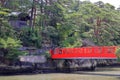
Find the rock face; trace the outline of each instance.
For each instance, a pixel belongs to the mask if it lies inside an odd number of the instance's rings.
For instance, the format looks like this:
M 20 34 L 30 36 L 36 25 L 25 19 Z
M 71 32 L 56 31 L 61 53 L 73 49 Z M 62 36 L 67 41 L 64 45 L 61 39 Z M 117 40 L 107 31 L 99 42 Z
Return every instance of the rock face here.
M 32 73 L 33 72 L 33 68 L 29 67 L 22 67 L 8 66 L 0 66 L 0 75 L 12 75 L 24 73 Z
M 82 42 L 83 46 L 82 44 L 83 48 L 85 46 L 96 46 L 94 42 L 93 42 L 88 39 L 83 39 Z
M 43 55 L 37 56 L 31 55 L 27 55 L 29 56 L 20 56 L 20 61 L 23 62 L 36 63 L 45 63 L 47 60 L 45 56 Z
M 15 20 L 11 20 L 10 22 L 9 20 L 10 25 L 11 25 L 15 28 L 22 28 L 28 26 L 26 21 Z

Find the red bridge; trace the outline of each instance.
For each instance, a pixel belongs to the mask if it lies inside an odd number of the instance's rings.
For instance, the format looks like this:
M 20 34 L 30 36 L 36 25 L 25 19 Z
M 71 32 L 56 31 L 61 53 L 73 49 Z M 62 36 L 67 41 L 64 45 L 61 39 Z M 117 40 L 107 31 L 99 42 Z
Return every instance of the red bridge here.
M 57 48 L 50 50 L 51 58 L 54 59 L 116 59 L 117 58 L 115 54 L 116 48 L 118 47 L 114 46 L 95 46 L 93 47 L 87 47 L 73 48 Z

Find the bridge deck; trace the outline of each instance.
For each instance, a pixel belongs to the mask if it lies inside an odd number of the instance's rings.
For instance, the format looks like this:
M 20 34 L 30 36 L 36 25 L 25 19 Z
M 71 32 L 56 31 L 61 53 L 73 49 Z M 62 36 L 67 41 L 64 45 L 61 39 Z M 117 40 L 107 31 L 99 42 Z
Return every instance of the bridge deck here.
M 101 47 L 89 47 L 75 48 L 57 48 L 53 50 L 50 50 L 51 55 L 52 59 L 116 59 L 117 58 L 115 54 L 116 48 L 115 46 L 103 46 Z

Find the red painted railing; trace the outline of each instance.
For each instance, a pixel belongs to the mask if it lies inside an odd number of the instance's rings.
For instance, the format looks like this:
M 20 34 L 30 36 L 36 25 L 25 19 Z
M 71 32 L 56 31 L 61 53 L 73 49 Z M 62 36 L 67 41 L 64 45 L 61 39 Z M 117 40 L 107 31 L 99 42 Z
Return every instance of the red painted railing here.
M 87 59 L 116 59 L 116 57 L 115 52 L 117 47 L 115 46 L 99 46 L 101 47 L 96 46 L 94 47 L 88 47 L 74 48 L 55 48 L 54 50 L 50 50 L 52 60 L 53 59 L 73 59 L 71 58 L 76 59 L 74 58 L 78 59 L 76 58 L 80 59 L 84 59 L 82 58 Z

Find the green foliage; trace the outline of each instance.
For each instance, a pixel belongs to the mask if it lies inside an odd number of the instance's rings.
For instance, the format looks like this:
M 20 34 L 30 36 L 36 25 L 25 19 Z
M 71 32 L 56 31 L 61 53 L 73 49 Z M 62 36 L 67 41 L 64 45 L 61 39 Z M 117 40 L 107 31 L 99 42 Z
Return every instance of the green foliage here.
M 119 46 L 116 50 L 116 53 L 118 62 L 120 62 L 120 48 Z
M 81 46 L 82 42 L 81 44 L 81 40 L 79 36 L 79 32 L 77 32 L 76 28 L 77 30 L 77 26 L 73 25 L 72 23 L 66 22 L 66 23 L 58 26 L 59 28 L 58 27 L 59 31 L 59 38 L 60 36 L 59 45 L 62 47 L 74 47 Z
M 14 32 L 15 34 L 15 30 L 13 30 L 13 28 L 9 25 L 8 20 L 8 15 L 10 11 L 9 9 L 4 8 L 0 7 L 0 13 L 1 11 L 0 16 L 0 38 L 14 37 L 15 37 Z
M 13 59 L 17 58 L 20 54 L 17 52 L 21 52 L 17 49 L 22 45 L 20 45 L 21 43 L 22 42 L 16 39 L 16 35 L 13 33 L 15 33 L 15 29 L 14 31 L 13 28 L 9 25 L 8 20 L 8 15 L 10 11 L 9 9 L 4 8 L 0 7 L 0 54 L 3 55 L 3 58 L 8 59 L 10 59 L 10 56 L 12 60 Z
M 80 5 L 80 9 L 79 10 L 82 15 L 81 17 L 82 17 L 85 24 L 83 25 L 82 23 L 80 26 L 81 28 L 79 29 L 82 29 L 80 35 L 81 33 L 81 37 L 84 38 L 90 39 L 97 45 L 116 45 L 120 44 L 118 41 L 115 41 L 119 38 L 117 36 L 119 35 L 117 31 L 116 32 L 115 28 L 119 29 L 119 25 L 118 24 L 120 24 L 116 21 L 119 21 L 120 16 L 116 16 L 120 14 L 120 13 L 115 10 L 112 5 L 108 4 L 104 4 L 103 2 L 98 2 L 97 6 L 95 3 L 95 5 L 91 3 L 83 3 Z M 98 22 L 100 22 L 99 26 L 98 23 Z M 115 25 L 116 25 L 118 26 L 116 27 Z M 116 24 L 114 23 L 118 23 Z
M 65 40 L 61 41 L 60 46 L 63 47 L 80 47 L 82 44 L 81 40 L 74 37 L 69 37 Z
M 6 17 L 10 12 L 10 10 L 2 7 L 0 7 L 0 18 Z
M 22 43 L 18 40 L 16 40 L 12 38 L 8 37 L 7 39 L 0 38 L 0 49 L 1 53 L 5 56 L 3 56 L 4 58 L 13 60 L 18 58 L 18 56 L 24 54 L 24 52 L 19 51 L 18 48 L 22 46 L 20 44 Z
M 9 18 L 9 20 L 18 20 L 18 16 L 16 15 L 10 15 Z
M 46 34 L 44 36 L 48 37 L 54 44 L 55 45 L 59 45 L 59 35 L 58 31 L 55 27 L 51 26 L 48 26 L 44 28 L 42 32 Z
M 12 29 L 14 28 L 10 26 L 7 20 L 3 19 L 1 20 L 0 21 L 0 38 L 15 37 L 14 38 L 17 36 L 13 33 L 15 33 L 15 30 Z
M 94 4 L 90 2 L 84 1 L 86 2 L 80 2 L 77 0 L 60 0 L 62 1 L 55 2 L 54 5 L 45 6 L 45 10 L 47 11 L 51 11 L 51 15 L 47 15 L 52 19 L 47 18 L 48 23 L 51 23 L 46 26 L 45 29 L 43 28 L 44 31 L 42 32 L 46 33 L 47 36 L 49 36 L 53 43 L 54 44 L 63 47 L 71 47 L 75 44 L 76 44 L 75 42 L 79 41 L 79 47 L 81 44 L 81 39 L 85 39 L 86 38 L 92 41 L 97 45 L 116 45 L 120 44 L 119 38 L 120 28 L 119 24 L 120 18 L 120 12 L 119 12 L 116 10 L 115 10 L 114 6 L 110 5 L 111 4 L 106 4 L 100 1 Z M 53 24 L 55 25 L 50 25 Z M 43 20 L 45 20 L 44 18 Z M 60 17 L 62 18 L 59 18 Z
M 0 38 L 0 48 L 6 48 L 4 49 L 11 48 L 15 48 L 20 47 L 20 43 L 22 43 L 18 40 L 16 40 L 12 38 L 8 37 L 7 39 Z
M 37 30 L 40 30 L 36 28 L 36 29 L 27 28 L 23 28 L 23 30 L 22 28 L 19 34 L 20 40 L 24 43 L 21 43 L 25 46 L 32 46 L 40 48 L 41 46 L 41 39 L 42 39 L 39 31 Z
M 117 58 L 118 56 L 120 59 L 120 48 L 118 47 L 116 51 Z
M 22 45 L 27 46 L 34 46 L 40 48 L 42 44 L 42 36 L 47 37 L 47 39 L 50 39 L 53 45 L 55 45 L 63 47 L 72 47 L 81 46 L 82 44 L 81 40 L 84 39 L 89 39 L 89 40 L 94 42 L 97 45 L 119 45 L 120 43 L 120 39 L 119 41 L 120 35 L 120 16 L 120 12 L 114 9 L 116 8 L 110 4 L 106 4 L 101 1 L 99 1 L 94 4 L 86 1 L 82 2 L 79 0 L 63 0 L 51 1 L 49 5 L 49 2 L 41 0 L 38 2 L 36 2 L 33 4 L 32 1 L 26 0 L 8 0 L 4 6 L 12 10 L 13 11 L 22 11 L 26 12 L 31 9 L 32 3 L 38 12 L 38 10 L 39 10 L 41 14 L 36 15 L 35 28 L 24 28 L 17 32 L 17 38 L 20 38 L 21 42 L 22 40 Z M 0 19 L 1 26 L 0 33 L 0 37 L 3 38 L 11 37 L 16 38 L 16 35 L 14 35 L 15 31 L 10 27 L 7 21 L 3 16 L 6 16 L 9 11 L 1 8 L 1 15 L 2 19 Z M 26 14 L 23 14 L 19 16 L 23 16 L 22 17 L 26 16 Z
M 49 51 L 47 51 L 42 55 L 44 55 L 48 58 L 50 58 L 51 55 L 50 55 Z
M 0 17 L 2 17 L 8 14 L 7 12 L 1 11 L 0 12 Z
M 8 54 L 6 56 L 7 59 L 12 60 L 17 60 L 19 56 L 27 54 L 27 52 L 18 50 L 18 48 L 9 48 L 8 50 Z

